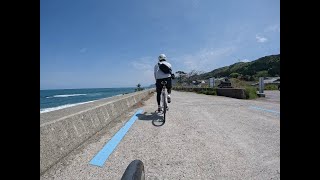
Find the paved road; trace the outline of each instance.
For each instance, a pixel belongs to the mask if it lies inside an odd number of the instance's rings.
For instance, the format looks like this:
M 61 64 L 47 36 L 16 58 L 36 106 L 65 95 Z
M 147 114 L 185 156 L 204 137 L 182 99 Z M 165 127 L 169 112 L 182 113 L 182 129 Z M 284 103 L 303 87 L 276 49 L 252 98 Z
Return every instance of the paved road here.
M 264 91 L 264 92 L 266 96 L 267 97 L 264 97 L 256 99 L 256 100 L 260 101 L 271 102 L 276 103 L 280 103 L 280 91 L 278 90 L 266 90 L 268 91 Z
M 155 94 L 140 107 L 144 112 L 132 126 L 108 159 L 102 168 L 88 164 L 90 161 L 137 110 L 133 109 L 105 128 L 59 163 L 43 174 L 40 179 L 120 179 L 128 164 L 135 159 L 141 159 L 145 166 L 146 179 L 248 179 L 280 179 L 280 101 L 252 100 L 242 100 L 217 96 L 211 96 L 187 92 L 172 91 L 172 101 L 166 124 L 160 127 L 153 126 L 150 120 L 160 118 L 154 112 L 156 108 Z

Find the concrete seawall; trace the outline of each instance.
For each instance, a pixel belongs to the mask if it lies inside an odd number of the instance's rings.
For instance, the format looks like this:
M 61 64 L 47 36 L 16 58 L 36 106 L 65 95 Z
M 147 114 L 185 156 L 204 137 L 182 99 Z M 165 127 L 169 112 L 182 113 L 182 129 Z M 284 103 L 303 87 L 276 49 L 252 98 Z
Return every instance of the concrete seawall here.
M 114 97 L 102 99 L 100 100 L 76 106 L 54 111 L 40 114 L 40 174 L 41 174 L 73 150 L 79 146 L 85 141 L 104 127 L 122 114 L 135 104 L 140 101 L 151 93 L 155 91 L 155 88 L 146 90 Z
M 240 88 L 217 88 L 217 95 L 219 96 L 223 96 L 235 98 L 240 99 L 246 99 L 245 90 L 246 89 Z

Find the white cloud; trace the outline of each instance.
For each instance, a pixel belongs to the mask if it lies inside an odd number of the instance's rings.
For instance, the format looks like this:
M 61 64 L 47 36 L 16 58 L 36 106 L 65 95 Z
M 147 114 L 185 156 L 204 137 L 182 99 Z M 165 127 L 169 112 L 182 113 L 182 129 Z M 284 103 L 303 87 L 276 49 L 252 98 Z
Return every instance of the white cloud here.
M 143 57 L 132 61 L 130 64 L 133 68 L 134 70 L 134 74 L 131 76 L 134 76 L 134 80 L 135 78 L 138 84 L 139 83 L 143 85 L 147 85 L 154 84 L 154 72 L 153 72 L 155 64 L 157 63 L 157 59 L 153 57 Z
M 80 53 L 84 53 L 87 52 L 87 48 L 82 48 L 81 50 L 80 48 Z
M 193 54 L 187 54 L 180 57 L 174 58 L 171 60 L 177 64 L 181 64 L 184 66 L 175 68 L 176 69 L 182 69 L 186 71 L 194 70 L 201 71 L 208 71 L 213 69 L 220 62 L 226 59 L 224 58 L 230 56 L 233 51 L 234 53 L 235 47 L 223 47 L 225 48 L 211 49 L 205 48 Z
M 264 32 L 280 32 L 280 26 L 278 25 L 270 25 L 272 26 L 267 26 L 269 27 L 265 28 Z
M 140 62 L 132 62 L 132 65 L 135 69 L 140 70 L 147 70 L 152 68 L 151 65 Z
M 196 8 L 199 6 L 199 0 L 192 0 L 192 5 L 195 9 Z
M 264 37 L 256 35 L 257 42 L 263 43 L 267 41 L 268 39 Z
M 144 58 L 140 58 L 136 60 L 133 60 L 131 63 L 131 64 L 135 69 L 140 70 L 144 70 L 153 69 L 153 67 L 157 61 L 153 60 L 156 58 L 146 57 L 142 57 Z
M 246 59 L 242 59 L 244 60 L 240 60 L 240 62 L 250 62 L 250 60 Z

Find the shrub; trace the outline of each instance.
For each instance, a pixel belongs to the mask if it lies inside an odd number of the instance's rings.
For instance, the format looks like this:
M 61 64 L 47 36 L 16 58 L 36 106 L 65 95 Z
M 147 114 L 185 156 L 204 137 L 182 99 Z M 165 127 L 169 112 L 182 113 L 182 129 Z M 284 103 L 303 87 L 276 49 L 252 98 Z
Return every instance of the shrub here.
M 217 95 L 216 88 L 212 89 L 213 88 L 207 88 L 209 89 L 199 91 L 198 93 L 209 95 Z
M 205 93 L 208 95 L 217 95 L 217 93 L 215 89 L 210 89 L 212 90 L 209 90 Z
M 258 97 L 257 94 L 257 88 L 248 86 L 246 86 L 245 89 L 245 93 L 246 99 L 254 99 Z

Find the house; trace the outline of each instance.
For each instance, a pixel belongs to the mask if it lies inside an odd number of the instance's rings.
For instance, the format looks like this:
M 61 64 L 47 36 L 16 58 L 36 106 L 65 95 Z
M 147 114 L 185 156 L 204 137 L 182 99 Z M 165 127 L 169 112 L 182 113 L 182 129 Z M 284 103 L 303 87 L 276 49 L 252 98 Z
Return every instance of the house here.
M 280 77 L 266 77 L 264 80 L 264 84 L 276 84 L 276 85 L 280 84 Z
M 280 77 L 265 77 L 263 83 L 264 81 L 265 86 L 267 84 L 272 84 L 280 86 Z M 258 85 L 259 85 L 259 82 L 252 84 L 253 86 Z

